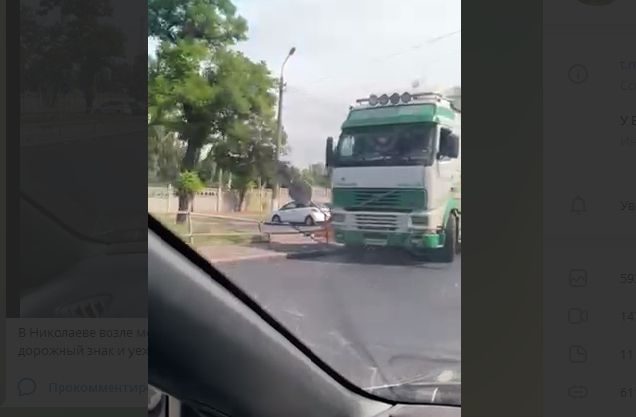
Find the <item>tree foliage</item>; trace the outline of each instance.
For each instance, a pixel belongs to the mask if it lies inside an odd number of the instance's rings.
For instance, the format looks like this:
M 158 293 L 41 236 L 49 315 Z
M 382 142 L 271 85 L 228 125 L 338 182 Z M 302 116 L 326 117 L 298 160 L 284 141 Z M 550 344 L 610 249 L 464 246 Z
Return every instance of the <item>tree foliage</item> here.
M 178 133 L 186 148 L 180 166 L 180 170 L 191 172 L 200 168 L 201 152 L 206 145 L 212 145 L 216 165 L 230 172 L 247 186 L 264 170 L 273 159 L 272 130 L 276 99 L 274 79 L 264 62 L 254 62 L 232 47 L 247 38 L 247 22 L 237 14 L 234 6 L 229 0 L 149 0 L 148 11 L 149 25 L 148 36 L 160 41 L 155 63 L 149 69 L 148 90 L 150 107 L 154 109 L 152 124 L 163 126 Z M 188 207 L 187 199 L 181 198 L 180 209 Z
M 126 36 L 120 29 L 103 20 L 112 16 L 113 10 L 110 0 L 40 0 L 38 8 L 31 8 L 21 4 L 20 16 L 21 32 L 21 68 L 25 79 L 21 79 L 21 88 L 34 87 L 52 96 L 49 105 L 54 105 L 61 82 L 72 82 L 84 92 L 88 112 L 97 94 L 98 76 L 101 70 L 110 65 L 112 58 L 123 58 Z M 44 24 L 44 17 L 50 18 L 54 13 L 58 13 L 60 18 L 49 24 Z M 69 74 L 74 67 L 78 67 L 77 78 L 72 80 Z

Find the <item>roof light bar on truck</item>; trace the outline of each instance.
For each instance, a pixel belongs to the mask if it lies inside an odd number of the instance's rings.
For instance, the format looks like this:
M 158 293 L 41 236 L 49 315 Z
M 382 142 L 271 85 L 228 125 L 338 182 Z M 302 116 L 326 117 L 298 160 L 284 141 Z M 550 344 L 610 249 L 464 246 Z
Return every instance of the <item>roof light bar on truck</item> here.
M 367 103 L 372 106 L 379 104 L 385 105 L 389 103 L 393 104 L 397 104 L 400 102 L 407 103 L 413 100 L 421 99 L 426 98 L 431 98 L 440 100 L 445 98 L 442 94 L 436 93 L 417 93 L 413 94 L 405 92 L 400 95 L 399 93 L 394 93 L 390 96 L 387 94 L 383 94 L 380 96 L 373 94 L 366 98 L 357 99 L 356 103 L 360 104 Z
M 385 94 L 379 95 L 373 94 L 366 98 L 357 99 L 355 103 L 361 105 L 365 103 L 373 107 L 379 105 L 384 106 L 390 104 L 390 105 L 407 104 L 413 101 L 419 101 L 439 103 L 443 101 L 448 101 L 453 109 L 458 112 L 461 112 L 453 104 L 454 98 L 447 97 L 440 93 L 434 92 L 412 93 L 405 92 L 401 94 L 395 93 L 391 95 Z

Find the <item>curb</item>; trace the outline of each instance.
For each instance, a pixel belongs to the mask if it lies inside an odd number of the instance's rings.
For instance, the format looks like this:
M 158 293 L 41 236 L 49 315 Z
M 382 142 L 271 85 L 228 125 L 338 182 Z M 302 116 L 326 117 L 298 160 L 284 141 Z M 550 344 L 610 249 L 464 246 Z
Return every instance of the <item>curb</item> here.
M 331 248 L 327 249 L 319 249 L 294 253 L 289 253 L 275 252 L 264 254 L 256 254 L 239 256 L 228 258 L 223 258 L 216 260 L 207 258 L 212 265 L 244 261 L 253 260 L 258 260 L 278 258 L 285 258 L 291 260 L 298 260 L 313 259 L 334 254 L 340 251 L 340 248 Z
M 238 262 L 252 260 L 256 260 L 278 258 L 286 258 L 288 254 L 283 253 L 279 252 L 271 252 L 273 253 L 246 255 L 227 258 L 224 258 L 216 260 L 208 258 L 206 259 L 213 265 L 227 263 Z

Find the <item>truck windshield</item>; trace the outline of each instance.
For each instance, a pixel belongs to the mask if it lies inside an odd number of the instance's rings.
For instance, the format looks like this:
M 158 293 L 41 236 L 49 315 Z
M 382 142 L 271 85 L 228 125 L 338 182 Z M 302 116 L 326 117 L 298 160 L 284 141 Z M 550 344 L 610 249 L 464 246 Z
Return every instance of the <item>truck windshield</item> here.
M 347 129 L 341 134 L 336 151 L 336 164 L 340 166 L 398 165 L 419 165 L 424 164 L 431 159 L 436 129 L 436 125 L 432 123 L 374 126 Z

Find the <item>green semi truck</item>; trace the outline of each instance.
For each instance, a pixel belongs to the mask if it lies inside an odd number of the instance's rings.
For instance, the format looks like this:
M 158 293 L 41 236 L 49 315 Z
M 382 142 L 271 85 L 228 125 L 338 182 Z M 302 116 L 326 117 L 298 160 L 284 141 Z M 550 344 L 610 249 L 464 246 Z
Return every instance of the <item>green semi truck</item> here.
M 440 262 L 453 263 L 461 245 L 461 114 L 454 100 L 437 93 L 396 93 L 370 96 L 356 101 L 343 124 L 339 139 L 327 138 L 326 165 L 331 170 L 333 186 L 331 227 L 336 241 L 348 247 L 357 248 L 368 246 L 401 247 L 413 253 L 431 255 Z

